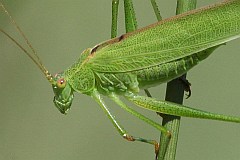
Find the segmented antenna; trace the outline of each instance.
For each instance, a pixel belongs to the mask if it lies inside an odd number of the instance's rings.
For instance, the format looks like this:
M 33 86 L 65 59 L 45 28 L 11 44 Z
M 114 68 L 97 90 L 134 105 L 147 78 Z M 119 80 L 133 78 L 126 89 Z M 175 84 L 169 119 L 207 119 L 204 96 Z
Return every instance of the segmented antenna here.
M 32 54 L 29 52 L 18 42 L 11 36 L 6 32 L 0 28 L 0 32 L 1 32 L 11 40 L 27 55 L 38 67 L 43 73 L 49 82 L 52 84 L 54 83 L 53 78 L 53 77 L 50 73 L 44 66 L 41 60 L 32 46 L 30 42 L 21 29 L 16 22 L 12 17 L 11 15 L 4 6 L 2 2 L 0 2 L 0 6 L 3 10 L 5 13 L 9 18 L 11 22 L 15 27 L 17 31 L 23 38 L 27 45 L 31 50 Z

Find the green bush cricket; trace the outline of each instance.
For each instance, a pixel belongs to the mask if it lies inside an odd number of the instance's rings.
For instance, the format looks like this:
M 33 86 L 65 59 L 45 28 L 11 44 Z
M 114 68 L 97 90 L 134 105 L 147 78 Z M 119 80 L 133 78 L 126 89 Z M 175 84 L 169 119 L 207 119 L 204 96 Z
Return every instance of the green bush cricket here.
M 128 107 L 118 99 L 117 95 L 121 95 L 145 108 L 148 106 L 150 110 L 157 111 L 159 112 L 163 102 L 163 106 L 173 107 L 173 112 L 169 111 L 168 108 L 162 113 L 177 114 L 175 115 L 214 119 L 239 122 L 239 118 L 221 116 L 191 109 L 183 108 L 179 105 L 154 100 L 149 98 L 141 97 L 134 94 L 138 92 L 138 87 L 143 88 L 163 82 L 167 81 L 180 75 L 192 67 L 191 65 L 195 65 L 198 60 L 196 61 L 200 53 L 192 55 L 197 52 L 226 42 L 234 38 L 239 37 L 239 1 L 235 1 L 236 5 L 229 4 L 230 9 L 233 15 L 229 15 L 229 17 L 222 17 L 230 20 L 228 29 L 237 29 L 232 33 L 225 31 L 228 38 L 218 39 L 213 35 L 212 43 L 208 42 L 208 43 L 197 46 L 194 37 L 188 43 L 194 43 L 194 46 L 187 48 L 182 47 L 183 55 L 168 55 L 171 53 L 178 53 L 179 47 L 175 49 L 171 47 L 171 52 L 165 57 L 166 61 L 159 62 L 159 57 L 165 52 L 157 53 L 165 49 L 163 48 L 168 46 L 162 42 L 151 43 L 149 42 L 154 39 L 151 36 L 149 41 L 145 39 L 152 33 L 158 33 L 150 31 L 155 27 L 149 27 L 133 33 L 127 34 L 101 44 L 91 49 L 87 50 L 81 55 L 81 59 L 74 65 L 62 74 L 59 74 L 55 77 L 53 77 L 44 70 L 43 66 L 40 66 L 52 84 L 55 89 L 55 103 L 57 107 L 62 113 L 66 113 L 70 106 L 73 95 L 73 90 L 81 92 L 90 95 L 107 111 L 101 100 L 99 93 L 109 96 L 112 99 L 122 107 Z M 134 40 L 148 43 L 150 44 L 140 46 L 129 50 L 125 50 L 124 46 L 135 41 Z M 140 54 L 140 51 L 157 52 L 153 54 L 149 54 L 149 59 L 143 59 Z M 165 129 L 151 121 L 149 122 L 164 133 L 169 134 Z M 136 115 L 145 120 L 149 120 L 136 112 L 127 108 L 131 112 Z M 173 27 L 172 31 L 174 31 L 174 25 L 178 25 L 179 20 L 172 20 L 175 22 L 169 26 Z M 188 35 L 184 38 L 185 33 L 178 34 L 179 38 L 187 39 Z M 169 25 L 168 23 L 163 21 L 163 25 L 158 24 L 156 28 L 160 26 Z M 114 51 L 123 49 L 122 55 Z M 228 8 L 223 8 L 229 5 L 224 5 L 219 10 L 223 9 L 225 12 Z M 172 72 L 166 72 L 168 68 L 173 68 Z M 133 137 L 125 135 L 127 139 L 132 140 Z M 162 77 L 156 75 L 161 73 L 166 73 Z M 123 136 L 125 134 L 124 130 L 119 128 Z M 112 122 L 117 126 L 119 125 L 112 118 Z M 234 17 L 235 14 L 234 25 L 230 18 Z M 156 34 L 156 37 L 160 37 L 165 35 L 161 32 L 161 36 Z M 173 64 L 181 67 L 174 68 Z M 161 68 L 165 68 L 164 71 L 160 72 Z M 131 53 L 137 49 L 136 54 Z M 203 33 L 208 35 L 213 32 Z M 173 39 L 168 39 L 167 44 Z M 135 140 L 144 141 L 144 139 L 137 139 Z M 152 51 L 151 49 L 156 47 L 157 49 Z M 196 62 L 192 64 L 188 60 Z M 152 143 L 157 143 L 153 141 L 146 141 Z M 219 29 L 225 27 L 219 26 Z M 200 28 L 199 30 L 204 30 L 204 28 Z M 199 12 L 197 12 L 191 16 L 193 16 Z M 200 14 L 204 14 L 204 12 L 200 12 Z M 199 27 L 197 23 L 195 27 Z M 184 44 L 180 43 L 180 47 Z M 77 71 L 73 74 L 73 70 Z M 149 73 L 149 77 L 145 76 Z M 203 39 L 204 42 L 208 40 Z M 115 56 L 117 58 L 110 58 Z M 138 62 L 135 64 L 134 60 Z M 146 32 L 146 38 L 144 35 Z M 85 81 L 87 83 L 81 83 Z M 79 83 L 75 85 L 77 81 Z M 140 40 L 135 40 L 139 38 Z M 127 52 L 132 54 L 127 54 Z

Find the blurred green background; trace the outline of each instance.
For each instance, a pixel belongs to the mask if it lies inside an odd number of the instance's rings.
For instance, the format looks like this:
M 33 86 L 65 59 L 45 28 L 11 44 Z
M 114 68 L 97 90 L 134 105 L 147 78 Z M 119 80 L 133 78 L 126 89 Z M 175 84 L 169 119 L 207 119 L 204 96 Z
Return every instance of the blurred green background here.
M 99 107 L 91 98 L 84 95 L 76 94 L 72 108 L 68 115 L 62 115 L 54 106 L 52 89 L 39 70 L 9 39 L 0 34 L 0 160 L 50 160 L 113 159 L 117 160 L 130 159 L 154 159 L 154 150 L 152 146 L 140 143 L 131 143 L 122 139 Z M 111 13 L 111 1 L 81 0 L 44 0 L 40 1 L 34 0 L 5 0 L 5 6 L 11 13 L 29 39 L 48 69 L 53 73 L 60 72 L 72 64 L 79 56 L 82 50 L 88 47 L 92 47 L 100 42 L 109 39 L 110 35 Z M 240 40 L 236 40 L 220 48 L 205 61 L 189 72 L 188 78 L 192 84 L 193 95 L 183 103 L 186 105 L 214 112 L 240 116 L 239 91 L 240 87 L 239 78 L 239 63 L 240 59 L 239 50 Z M 240 124 L 229 123 L 206 120 L 182 118 L 177 153 L 177 160 L 227 160 L 239 160 L 240 154 L 240 139 L 239 135 L 240 129 Z M 107 100 L 109 105 L 118 119 L 132 135 L 140 136 L 159 140 L 159 132 L 120 109 L 114 104 Z M 140 28 L 156 21 L 149 1 L 135 1 L 135 6 Z M 0 11 L 0 27 L 15 37 L 18 41 L 23 42 L 21 37 L 16 32 L 6 16 Z M 174 15 L 176 1 L 159 1 L 160 9 L 164 18 Z M 164 100 L 165 85 L 150 89 L 154 96 Z M 154 113 L 140 109 L 140 111 L 155 120 L 161 122 L 160 118 Z M 120 34 L 124 33 L 123 16 L 123 8 L 121 3 L 120 14 Z M 208 0 L 199 2 L 198 7 L 220 1 Z

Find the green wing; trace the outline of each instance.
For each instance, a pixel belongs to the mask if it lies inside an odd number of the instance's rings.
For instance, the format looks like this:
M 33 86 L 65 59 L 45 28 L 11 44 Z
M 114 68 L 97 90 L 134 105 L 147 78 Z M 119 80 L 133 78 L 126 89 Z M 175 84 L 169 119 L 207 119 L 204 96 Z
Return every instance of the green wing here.
M 190 55 L 206 49 L 229 41 L 240 37 L 240 0 L 233 1 L 229 1 L 194 11 L 162 21 L 147 27 L 111 40 L 101 44 L 92 49 L 92 55 L 86 63 L 86 65 L 90 66 L 92 70 L 100 72 L 127 72 L 142 69 L 176 60 Z

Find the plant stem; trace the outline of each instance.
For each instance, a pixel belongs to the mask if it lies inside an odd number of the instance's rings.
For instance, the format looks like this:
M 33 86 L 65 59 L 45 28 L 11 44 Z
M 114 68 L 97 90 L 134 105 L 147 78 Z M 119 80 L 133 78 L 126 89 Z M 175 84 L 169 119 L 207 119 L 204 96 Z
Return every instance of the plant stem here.
M 166 136 L 161 134 L 160 141 L 160 146 L 159 159 L 162 160 L 175 160 L 176 154 L 177 145 L 179 129 L 180 125 L 180 117 L 171 115 L 161 114 L 162 118 L 163 118 L 162 125 L 168 129 L 172 134 L 169 144 L 167 144 L 167 140 Z M 165 100 L 181 104 L 183 103 L 184 90 L 184 86 L 181 81 L 178 80 L 180 79 L 174 79 L 167 84 L 166 95 Z M 177 5 L 176 14 L 179 14 L 196 8 L 196 6 L 197 0 L 177 0 Z M 168 148 L 167 149 L 166 153 L 164 153 L 166 147 Z M 181 77 L 186 78 L 186 74 Z

